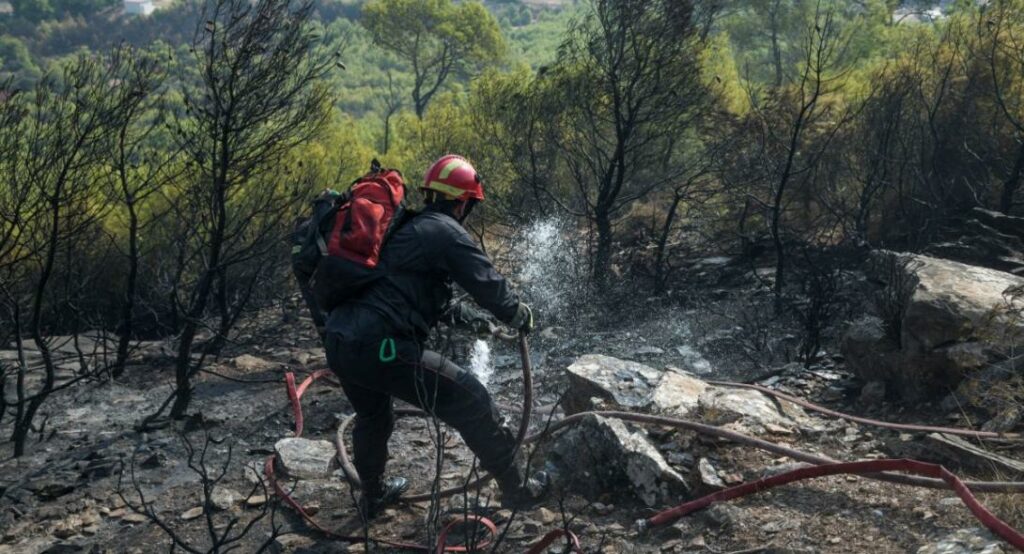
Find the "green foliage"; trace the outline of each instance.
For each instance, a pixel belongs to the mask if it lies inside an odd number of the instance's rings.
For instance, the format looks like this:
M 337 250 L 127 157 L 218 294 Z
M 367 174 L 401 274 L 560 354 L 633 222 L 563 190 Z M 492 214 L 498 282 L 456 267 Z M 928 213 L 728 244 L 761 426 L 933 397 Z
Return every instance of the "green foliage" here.
M 412 94 L 413 106 L 418 116 L 422 117 L 429 102 L 446 84 L 450 76 L 470 75 L 487 64 L 499 62 L 506 53 L 507 47 L 496 20 L 479 1 L 455 4 L 447 0 L 372 0 L 364 5 L 362 23 L 372 34 L 376 43 L 391 52 L 411 70 L 413 75 Z
M 16 37 L 8 36 L 0 36 L 0 80 L 13 79 L 15 88 L 22 89 L 29 88 L 41 75 L 41 71 L 35 64 L 25 44 Z
M 11 0 L 16 16 L 34 22 L 38 22 L 54 18 L 62 18 L 72 16 L 90 15 L 110 7 L 120 4 L 120 0 Z

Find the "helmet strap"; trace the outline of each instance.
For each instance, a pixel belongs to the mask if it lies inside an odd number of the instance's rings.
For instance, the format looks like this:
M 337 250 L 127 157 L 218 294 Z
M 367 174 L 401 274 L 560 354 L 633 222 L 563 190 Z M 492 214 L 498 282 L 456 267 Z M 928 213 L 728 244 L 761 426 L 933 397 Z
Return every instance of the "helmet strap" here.
M 478 202 L 475 198 L 469 198 L 464 202 L 464 206 L 461 217 L 457 219 L 461 225 L 468 217 L 472 211 L 475 206 Z

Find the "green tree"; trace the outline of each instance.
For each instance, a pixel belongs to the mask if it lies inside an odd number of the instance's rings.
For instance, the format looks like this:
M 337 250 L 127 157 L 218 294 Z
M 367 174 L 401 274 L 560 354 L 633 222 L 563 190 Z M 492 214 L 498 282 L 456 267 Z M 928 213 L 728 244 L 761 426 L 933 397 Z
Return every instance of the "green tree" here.
M 41 71 L 34 62 L 28 49 L 24 43 L 16 37 L 3 35 L 0 39 L 0 79 L 14 78 L 14 88 L 21 89 L 29 88 L 41 75 Z
M 50 0 L 12 0 L 12 5 L 17 16 L 33 21 L 38 21 L 53 17 L 55 12 Z
M 451 77 L 467 75 L 480 70 L 483 66 L 500 61 L 504 57 L 507 47 L 497 21 L 480 2 L 467 2 L 456 5 L 450 0 L 372 0 L 364 6 L 362 23 L 372 34 L 376 43 L 394 54 L 408 65 L 413 74 L 412 99 L 416 114 L 422 118 L 428 104 Z

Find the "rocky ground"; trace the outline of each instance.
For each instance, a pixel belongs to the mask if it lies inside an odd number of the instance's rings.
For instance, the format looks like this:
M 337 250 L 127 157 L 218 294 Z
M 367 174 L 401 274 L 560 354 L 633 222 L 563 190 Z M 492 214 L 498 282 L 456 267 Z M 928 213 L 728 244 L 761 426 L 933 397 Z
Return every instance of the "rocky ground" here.
M 271 551 L 306 552 L 364 551 L 365 547 L 332 540 L 313 530 L 287 507 L 277 507 L 261 483 L 262 464 L 294 427 L 282 380 L 286 370 L 303 376 L 323 366 L 323 353 L 306 321 L 287 322 L 275 311 L 243 331 L 229 354 L 198 381 L 192 417 L 159 430 L 138 433 L 134 428 L 142 416 L 155 410 L 171 390 L 170 362 L 160 343 L 143 343 L 125 380 L 75 387 L 49 402 L 47 426 L 26 457 L 14 460 L 6 442 L 0 450 L 0 552 L 146 552 L 170 549 L 169 532 L 198 552 L 210 548 L 210 534 L 236 537 L 239 551 L 255 551 L 266 543 Z M 662 528 L 638 532 L 633 522 L 681 501 L 792 466 L 790 459 L 687 432 L 593 418 L 537 448 L 534 461 L 552 472 L 556 487 L 544 505 L 522 514 L 487 508 L 506 535 L 499 551 L 518 552 L 549 530 L 565 526 L 578 535 L 586 552 L 1008 552 L 1011 548 L 982 530 L 952 493 L 880 483 L 860 477 L 834 477 L 793 484 L 707 509 Z M 749 391 L 708 386 L 701 380 L 744 377 L 726 368 L 729 328 L 710 324 L 713 318 L 652 304 L 639 316 L 609 332 L 562 327 L 541 329 L 532 341 L 536 373 L 535 430 L 572 412 L 594 408 L 617 408 L 682 416 L 724 426 L 782 444 L 846 460 L 934 454 L 924 434 L 895 433 L 827 418 Z M 341 533 L 418 543 L 433 542 L 439 524 L 461 510 L 467 498 L 395 506 L 364 531 L 354 514 L 352 495 L 328 453 L 326 459 L 312 451 L 306 461 L 285 460 L 300 477 L 286 483 L 323 526 Z M 933 403 L 906 412 L 868 389 L 846 369 L 842 355 L 825 353 L 823 361 L 808 368 L 795 364 L 746 371 L 766 375 L 762 383 L 836 409 L 889 420 L 968 425 L 967 415 Z M 427 492 L 435 476 L 445 486 L 460 484 L 473 465 L 470 455 L 451 432 L 440 438 L 446 446 L 438 466 L 436 428 L 422 419 L 402 418 L 391 442 L 391 471 L 411 478 L 414 492 Z M 340 390 L 321 382 L 304 395 L 305 439 L 333 441 L 340 422 L 352 411 Z M 519 361 L 512 346 L 490 339 L 491 390 L 514 419 L 521 401 Z M 981 495 L 982 501 L 1018 527 L 1024 522 L 1018 502 L 996 495 Z M 461 333 L 451 341 L 456 359 L 468 367 L 476 337 Z M 980 479 L 1021 477 L 963 464 L 956 471 Z M 211 508 L 204 514 L 203 467 L 212 480 L 225 473 L 209 491 Z M 493 504 L 489 486 L 471 504 Z M 145 505 L 166 529 L 138 511 Z

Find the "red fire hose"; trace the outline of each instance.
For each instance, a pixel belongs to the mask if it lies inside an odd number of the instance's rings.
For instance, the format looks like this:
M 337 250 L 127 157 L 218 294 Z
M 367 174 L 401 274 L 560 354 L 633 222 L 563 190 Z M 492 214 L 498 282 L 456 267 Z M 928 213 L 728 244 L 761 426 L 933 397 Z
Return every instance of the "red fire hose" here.
M 1024 551 L 1024 536 L 985 508 L 958 477 L 942 466 L 908 459 L 884 459 L 828 464 L 801 468 L 774 476 L 725 489 L 661 512 L 647 519 L 638 521 L 641 530 L 665 524 L 717 502 L 730 500 L 796 481 L 839 474 L 856 474 L 861 475 L 887 471 L 902 471 L 941 479 L 948 483 L 971 512 L 982 524 L 1019 550 Z

